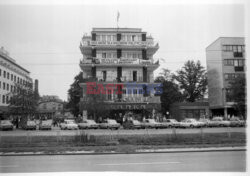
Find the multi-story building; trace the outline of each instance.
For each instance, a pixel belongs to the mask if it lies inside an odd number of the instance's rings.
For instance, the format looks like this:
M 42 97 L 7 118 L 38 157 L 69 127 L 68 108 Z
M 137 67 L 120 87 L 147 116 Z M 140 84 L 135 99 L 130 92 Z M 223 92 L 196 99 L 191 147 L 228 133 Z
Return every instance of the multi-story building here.
M 55 115 L 59 113 L 61 114 L 63 110 L 63 102 L 58 96 L 52 95 L 45 95 L 47 96 L 42 96 L 39 101 L 38 104 L 37 110 L 40 116 L 45 116 L 50 119 Z
M 153 56 L 159 48 L 158 43 L 155 45 L 153 38 L 139 28 L 93 28 L 90 36 L 84 35 L 81 42 L 80 47 L 83 57 L 80 64 L 83 74 L 83 78 L 89 82 L 93 82 L 103 85 L 104 89 L 108 93 L 104 97 L 104 102 L 103 106 L 113 114 L 123 114 L 129 111 L 142 115 L 147 115 L 147 112 L 155 112 L 160 106 L 160 97 L 154 95 L 154 86 L 156 85 L 154 82 L 153 72 L 159 67 L 159 61 L 155 62 Z M 88 97 L 88 90 L 86 90 L 86 82 L 80 85 L 84 88 L 83 96 L 81 100 L 81 108 L 86 114 L 86 105 Z M 123 93 L 117 94 L 118 88 Z M 114 83 L 113 88 L 108 87 L 111 85 Z M 145 91 L 149 94 L 144 94 Z
M 234 79 L 240 76 L 244 76 L 246 71 L 245 58 L 245 45 L 244 38 L 238 37 L 220 37 L 211 44 L 206 48 L 207 71 L 208 81 L 208 94 L 210 109 L 213 115 L 224 115 L 225 119 L 230 115 L 235 115 L 236 113 L 233 107 L 234 103 L 230 98 L 229 82 Z
M 10 99 L 11 93 L 15 91 L 16 91 L 16 85 L 18 84 L 28 89 L 32 89 L 32 80 L 30 77 L 30 72 L 22 67 L 18 64 L 17 64 L 15 60 L 9 56 L 8 52 L 2 47 L 0 49 L 0 115 L 4 113 L 3 112 L 7 111 Z

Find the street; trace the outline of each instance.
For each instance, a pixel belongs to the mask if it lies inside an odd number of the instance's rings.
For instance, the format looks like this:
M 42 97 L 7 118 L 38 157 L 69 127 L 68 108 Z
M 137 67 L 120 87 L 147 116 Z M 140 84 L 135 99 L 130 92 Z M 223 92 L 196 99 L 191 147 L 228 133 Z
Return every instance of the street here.
M 68 172 L 101 171 L 111 171 L 134 172 L 216 172 L 242 172 L 246 171 L 246 151 L 230 151 L 220 152 L 198 152 L 176 153 L 161 153 L 139 154 L 115 154 L 93 155 L 61 155 L 27 156 L 4 156 L 0 157 L 0 173 L 15 173 L 19 172 L 23 173 L 34 172 Z

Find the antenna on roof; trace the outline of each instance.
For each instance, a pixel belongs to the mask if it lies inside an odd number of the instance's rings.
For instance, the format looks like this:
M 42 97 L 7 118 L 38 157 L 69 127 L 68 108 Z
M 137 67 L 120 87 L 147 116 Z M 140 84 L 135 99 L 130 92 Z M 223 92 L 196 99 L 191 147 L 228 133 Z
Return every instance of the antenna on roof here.
M 118 26 L 119 22 L 120 14 L 118 10 L 117 12 L 117 29 L 119 28 L 119 24 Z

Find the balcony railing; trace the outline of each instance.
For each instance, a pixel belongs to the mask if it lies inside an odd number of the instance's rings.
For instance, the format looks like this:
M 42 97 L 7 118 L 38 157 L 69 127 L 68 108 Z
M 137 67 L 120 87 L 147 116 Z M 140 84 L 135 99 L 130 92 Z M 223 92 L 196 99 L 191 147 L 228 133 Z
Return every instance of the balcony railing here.
M 118 46 L 116 45 L 123 46 L 158 46 L 158 43 L 155 45 L 153 41 L 95 41 L 83 39 L 81 43 L 82 46 Z
M 243 57 L 243 53 L 241 52 L 234 52 L 234 57 Z
M 80 61 L 80 64 L 102 64 L 106 65 L 123 64 L 127 64 L 148 65 L 159 65 L 159 61 L 154 62 L 153 59 L 146 60 L 137 58 L 119 58 L 121 59 L 115 58 L 88 58 Z

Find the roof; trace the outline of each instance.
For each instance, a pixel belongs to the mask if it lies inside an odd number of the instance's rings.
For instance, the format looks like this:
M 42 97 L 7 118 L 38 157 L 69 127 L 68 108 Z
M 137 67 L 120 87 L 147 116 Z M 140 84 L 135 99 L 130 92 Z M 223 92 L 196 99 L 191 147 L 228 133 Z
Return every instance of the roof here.
M 92 28 L 92 32 L 119 32 L 117 31 L 122 32 L 127 32 L 142 33 L 146 33 L 141 31 L 143 30 L 140 28 Z
M 218 38 L 206 47 L 206 49 L 218 41 L 222 39 L 229 38 L 233 38 L 244 39 L 246 37 L 220 37 Z
M 4 54 L 0 52 L 0 56 L 4 59 L 17 67 L 21 69 L 29 74 L 30 72 L 19 65 L 13 61 L 11 59 L 9 56 L 5 55 Z

